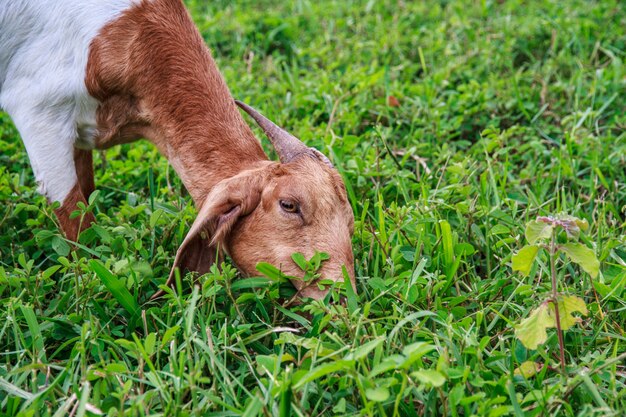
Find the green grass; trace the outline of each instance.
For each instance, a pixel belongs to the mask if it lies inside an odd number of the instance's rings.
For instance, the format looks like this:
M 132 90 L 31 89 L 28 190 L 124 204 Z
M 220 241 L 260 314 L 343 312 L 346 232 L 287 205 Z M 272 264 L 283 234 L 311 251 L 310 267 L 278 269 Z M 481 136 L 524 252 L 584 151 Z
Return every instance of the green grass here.
M 282 2 L 242 0 L 236 2 L 191 0 L 187 2 L 234 95 L 254 105 L 308 143 L 330 154 L 346 180 L 356 219 L 354 242 L 358 294 L 344 305 L 334 300 L 284 308 L 278 303 L 280 285 L 266 280 L 241 280 L 230 266 L 203 276 L 201 289 L 191 289 L 192 277 L 181 278 L 182 292 L 151 303 L 147 299 L 166 278 L 176 250 L 196 214 L 175 173 L 151 145 L 143 142 L 112 149 L 96 157 L 97 195 L 90 206 L 99 220 L 73 248 L 61 236 L 50 208 L 36 190 L 23 146 L 8 116 L 0 113 L 0 344 L 0 415 L 46 416 L 89 415 L 98 410 L 112 416 L 177 415 L 211 416 L 426 415 L 470 416 L 623 415 L 626 409 L 626 301 L 626 6 L 621 1 L 361 1 L 335 0 Z M 545 345 L 529 351 L 515 338 L 514 326 L 550 295 L 549 259 L 542 254 L 526 278 L 511 270 L 511 257 L 525 244 L 524 224 L 538 216 L 565 213 L 588 220 L 590 228 L 580 240 L 600 258 L 600 275 L 593 280 L 578 267 L 558 261 L 559 291 L 584 298 L 590 313 L 564 334 L 567 376 L 560 376 L 557 334 L 551 328 Z M 539 363 L 542 371 L 528 379 L 513 373 L 524 360 Z

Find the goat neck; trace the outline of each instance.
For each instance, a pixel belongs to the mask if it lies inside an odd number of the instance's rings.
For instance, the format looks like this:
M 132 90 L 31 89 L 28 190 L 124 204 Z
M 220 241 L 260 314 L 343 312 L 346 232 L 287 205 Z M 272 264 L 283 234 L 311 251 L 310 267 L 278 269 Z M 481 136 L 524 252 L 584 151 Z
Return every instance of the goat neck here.
M 97 132 L 94 147 L 103 148 L 145 137 L 153 142 L 168 159 L 181 178 L 196 204 L 200 205 L 215 184 L 244 170 L 262 164 L 267 158 L 258 141 L 240 114 L 215 63 L 182 3 L 176 0 L 156 0 L 149 2 L 141 2 L 126 11 L 122 16 L 106 25 L 92 43 L 88 62 L 86 80 L 89 93 L 101 103 L 97 112 Z

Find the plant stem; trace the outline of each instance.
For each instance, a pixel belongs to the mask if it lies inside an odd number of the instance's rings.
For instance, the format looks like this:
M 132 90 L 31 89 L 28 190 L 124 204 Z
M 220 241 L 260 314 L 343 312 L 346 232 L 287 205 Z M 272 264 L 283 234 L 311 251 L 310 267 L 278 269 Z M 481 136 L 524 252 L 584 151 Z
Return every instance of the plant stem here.
M 565 375 L 564 339 L 561 327 L 558 303 L 558 293 L 555 260 L 556 262 L 556 233 L 554 230 L 552 233 L 550 247 L 550 265 L 552 288 L 552 302 L 554 306 L 556 326 L 558 337 L 561 368 L 561 373 Z

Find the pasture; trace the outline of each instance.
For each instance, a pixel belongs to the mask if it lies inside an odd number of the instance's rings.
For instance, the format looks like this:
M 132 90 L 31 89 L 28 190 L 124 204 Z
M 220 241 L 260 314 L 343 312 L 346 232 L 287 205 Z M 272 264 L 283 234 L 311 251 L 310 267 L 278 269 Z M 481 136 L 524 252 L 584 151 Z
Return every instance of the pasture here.
M 164 298 L 150 302 L 150 296 L 165 282 L 178 247 L 196 215 L 191 199 L 167 161 L 146 141 L 95 153 L 96 192 L 83 210 L 92 211 L 98 220 L 74 245 L 60 234 L 51 206 L 38 194 L 24 148 L 8 115 L 0 116 L 0 416 L 258 416 L 617 416 L 626 413 L 626 4 L 620 1 L 413 1 L 371 0 L 217 1 L 185 0 L 232 93 L 329 156 L 344 177 L 355 215 L 354 247 L 357 294 L 339 287 L 326 301 L 285 305 L 294 288 L 270 266 L 261 264 L 259 277 L 241 278 L 228 262 L 198 279 L 184 275 Z M 256 127 L 266 151 L 269 144 Z M 554 321 L 555 303 L 561 318 Z

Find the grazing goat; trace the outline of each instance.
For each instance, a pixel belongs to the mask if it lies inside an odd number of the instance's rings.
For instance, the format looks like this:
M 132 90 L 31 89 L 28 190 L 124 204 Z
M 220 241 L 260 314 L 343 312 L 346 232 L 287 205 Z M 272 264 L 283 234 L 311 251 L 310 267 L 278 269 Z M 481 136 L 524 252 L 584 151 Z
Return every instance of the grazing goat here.
M 299 251 L 309 258 L 317 249 L 331 255 L 320 271 L 324 278 L 341 281 L 344 264 L 354 287 L 354 273 L 351 240 L 354 219 L 342 179 L 328 159 L 317 150 L 310 148 L 245 104 L 234 101 L 209 52 L 181 0 L 11 0 L 0 3 L 0 106 L 11 116 L 23 139 L 39 188 L 49 201 L 62 203 L 55 213 L 66 236 L 75 241 L 83 226 L 95 220 L 89 213 L 82 222 L 69 216 L 94 189 L 92 151 L 146 137 L 169 159 L 200 211 L 178 251 L 168 282 L 172 282 L 175 267 L 203 273 L 219 258 L 217 248 L 224 250 L 244 275 L 255 274 L 258 261 L 274 263 L 288 276 L 303 276 L 290 255 Z M 249 114 L 267 134 L 281 162 L 270 161 L 238 110 L 236 104 Z M 311 283 L 293 280 L 302 297 L 321 298 L 327 293 Z

